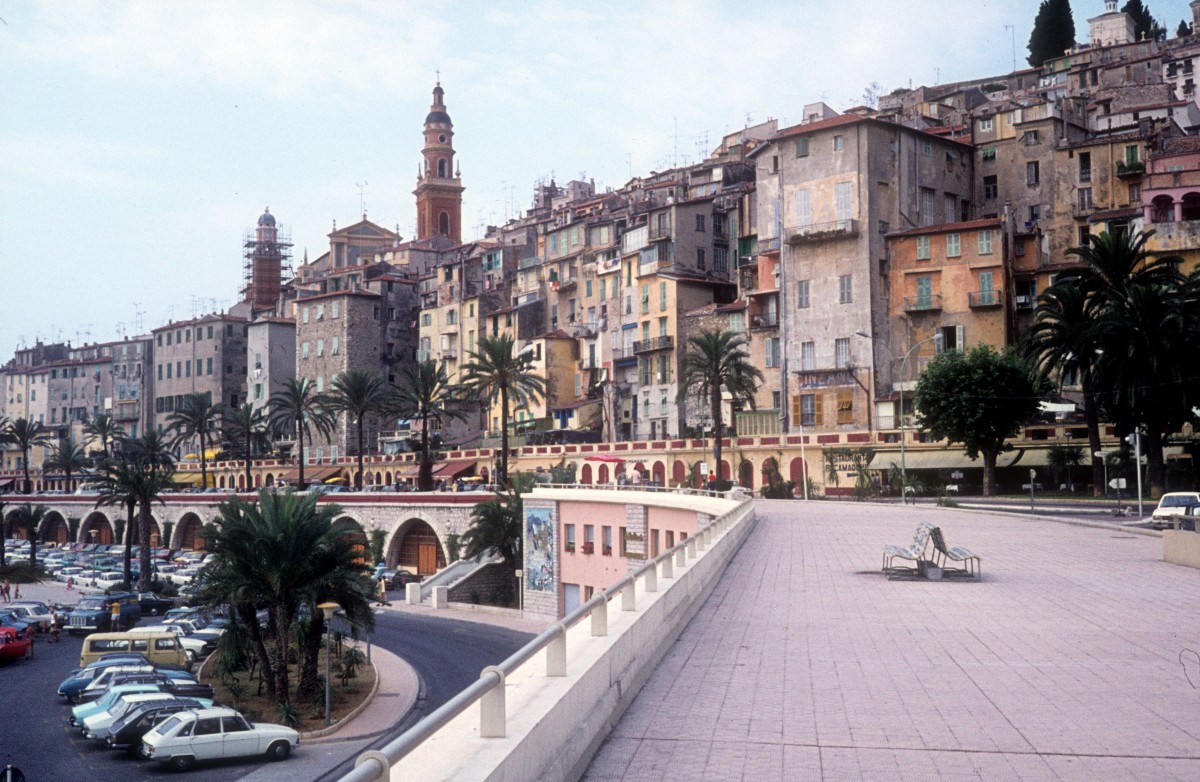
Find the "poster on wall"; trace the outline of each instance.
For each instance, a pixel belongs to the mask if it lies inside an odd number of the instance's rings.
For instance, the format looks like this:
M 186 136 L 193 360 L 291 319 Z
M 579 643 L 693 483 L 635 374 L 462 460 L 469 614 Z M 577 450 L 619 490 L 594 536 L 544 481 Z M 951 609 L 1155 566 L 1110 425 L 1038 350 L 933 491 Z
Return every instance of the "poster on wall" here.
M 525 589 L 542 592 L 553 592 L 555 588 L 554 580 L 555 564 L 555 536 L 551 509 L 524 507 L 525 523 L 526 563 L 525 571 Z

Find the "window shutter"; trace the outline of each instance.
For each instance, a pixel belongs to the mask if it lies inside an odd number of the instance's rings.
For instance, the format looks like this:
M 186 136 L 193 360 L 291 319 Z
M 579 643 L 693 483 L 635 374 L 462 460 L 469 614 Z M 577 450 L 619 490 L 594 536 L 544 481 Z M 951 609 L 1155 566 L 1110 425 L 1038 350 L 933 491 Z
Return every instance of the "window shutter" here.
M 819 394 L 814 394 L 814 426 L 825 426 L 823 407 L 823 395 Z
M 799 424 L 802 420 L 802 412 L 801 395 L 797 394 L 792 396 L 791 413 L 791 419 L 793 424 Z
M 964 328 L 961 324 L 955 327 L 955 333 L 956 349 L 960 352 L 964 352 Z

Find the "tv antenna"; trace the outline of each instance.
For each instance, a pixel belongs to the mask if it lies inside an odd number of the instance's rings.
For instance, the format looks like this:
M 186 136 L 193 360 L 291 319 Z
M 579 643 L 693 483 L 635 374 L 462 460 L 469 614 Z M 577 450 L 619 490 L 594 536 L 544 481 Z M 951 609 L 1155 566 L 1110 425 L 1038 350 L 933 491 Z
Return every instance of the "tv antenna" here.
M 359 191 L 360 203 L 360 207 L 359 211 L 362 215 L 364 220 L 366 219 L 365 196 L 365 190 L 369 182 L 365 180 L 361 183 L 355 183 Z
M 1015 25 L 1008 24 L 1010 25 L 1004 25 L 1005 29 L 1010 31 L 1012 46 L 1012 69 L 1014 73 L 1017 69 L 1016 64 L 1015 31 Z

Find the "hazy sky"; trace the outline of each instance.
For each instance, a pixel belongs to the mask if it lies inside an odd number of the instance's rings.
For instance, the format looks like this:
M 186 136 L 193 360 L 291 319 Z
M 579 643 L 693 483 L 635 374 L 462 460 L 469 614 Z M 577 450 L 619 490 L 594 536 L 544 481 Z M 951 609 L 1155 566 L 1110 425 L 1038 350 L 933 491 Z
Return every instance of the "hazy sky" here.
M 242 240 L 266 205 L 291 234 L 296 262 L 325 252 L 333 220 L 343 227 L 361 218 L 360 191 L 369 219 L 411 238 L 422 126 L 439 68 L 464 181 L 464 240 L 528 208 L 538 179 L 594 178 L 598 189 L 621 186 L 630 176 L 698 160 L 727 133 L 770 118 L 794 124 L 806 103 L 823 100 L 839 111 L 860 104 L 865 86 L 877 81 L 885 90 L 1005 73 L 1024 63 L 1038 0 L 707 1 L 442 3 L 388 2 L 0 2 L 0 364 L 20 345 L 42 340 L 101 341 L 229 306 L 241 288 Z M 1148 7 L 1171 31 L 1190 14 L 1186 0 L 1149 0 Z M 1072 0 L 1079 40 L 1086 39 L 1086 19 L 1103 12 L 1103 0 Z

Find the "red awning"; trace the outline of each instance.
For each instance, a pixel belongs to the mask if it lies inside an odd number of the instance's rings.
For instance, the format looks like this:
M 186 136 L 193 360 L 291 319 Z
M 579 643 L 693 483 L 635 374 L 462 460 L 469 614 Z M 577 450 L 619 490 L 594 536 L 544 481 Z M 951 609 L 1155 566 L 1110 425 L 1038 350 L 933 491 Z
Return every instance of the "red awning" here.
M 439 463 L 433 466 L 432 476 L 436 479 L 454 479 L 467 472 L 473 471 L 476 465 L 476 460 L 457 460 Z M 399 478 L 418 478 L 420 464 L 414 464 L 407 467 L 399 473 Z
M 626 459 L 608 454 L 596 454 L 585 457 L 583 461 L 591 461 L 613 463 L 623 463 Z

